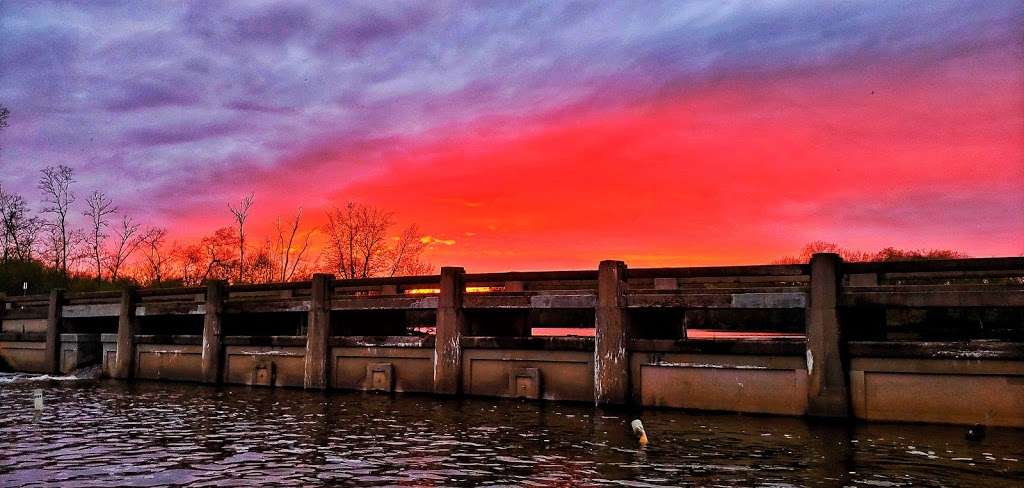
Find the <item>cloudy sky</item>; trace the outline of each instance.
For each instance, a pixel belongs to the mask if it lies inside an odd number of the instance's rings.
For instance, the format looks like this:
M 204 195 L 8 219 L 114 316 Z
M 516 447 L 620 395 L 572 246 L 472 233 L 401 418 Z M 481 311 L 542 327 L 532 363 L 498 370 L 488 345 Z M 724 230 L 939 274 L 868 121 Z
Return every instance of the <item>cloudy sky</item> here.
M 350 199 L 380 206 L 435 238 L 429 261 L 478 271 L 595 266 L 600 259 L 621 258 L 632 266 L 755 263 L 798 252 L 803 243 L 821 238 L 866 251 L 886 246 L 959 249 L 976 256 L 1024 254 L 1024 5 L 1017 1 L 941 2 L 473 2 L 159 2 L 56 2 L 0 0 L 0 102 L 11 110 L 10 127 L 0 134 L 0 183 L 35 199 L 39 168 L 63 163 L 75 168 L 80 194 L 102 188 L 123 208 L 147 222 L 166 225 L 178 239 L 191 239 L 230 222 L 226 203 L 254 191 L 253 217 L 257 230 L 301 206 L 312 219 L 322 219 L 322 210 Z

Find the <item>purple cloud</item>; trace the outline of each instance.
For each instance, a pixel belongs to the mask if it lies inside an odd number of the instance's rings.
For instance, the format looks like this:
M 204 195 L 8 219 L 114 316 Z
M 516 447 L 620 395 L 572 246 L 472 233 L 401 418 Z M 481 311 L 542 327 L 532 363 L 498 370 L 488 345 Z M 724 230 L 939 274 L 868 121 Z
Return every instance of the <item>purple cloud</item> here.
M 503 2 L 481 5 L 458 2 L 426 2 L 418 4 L 378 0 L 363 2 L 232 2 L 191 2 L 180 4 L 8 1 L 0 9 L 0 102 L 12 109 L 11 126 L 1 136 L 4 185 L 32 194 L 36 171 L 45 165 L 61 163 L 83 168 L 82 185 L 121 181 L 113 196 L 126 198 L 136 191 L 172 194 L 191 181 L 207 179 L 211 171 L 268 173 L 285 164 L 299 165 L 328 142 L 339 165 L 353 165 L 341 156 L 382 141 L 396 141 L 487 118 L 522 119 L 572 108 L 579 111 L 620 104 L 728 76 L 834 66 L 866 58 L 878 60 L 957 55 L 959 50 L 985 44 L 1020 45 L 1024 10 L 1018 2 L 917 2 L 813 5 L 797 2 L 722 5 L 715 3 L 645 2 L 638 4 L 591 3 Z

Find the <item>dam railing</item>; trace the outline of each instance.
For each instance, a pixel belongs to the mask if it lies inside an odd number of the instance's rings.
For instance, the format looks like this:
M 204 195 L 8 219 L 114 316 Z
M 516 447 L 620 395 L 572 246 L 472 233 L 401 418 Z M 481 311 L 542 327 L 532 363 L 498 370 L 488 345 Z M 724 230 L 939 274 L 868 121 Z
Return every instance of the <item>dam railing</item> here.
M 49 295 L 1 297 L 0 365 L 17 371 L 56 373 L 99 362 L 109 377 L 321 389 L 346 389 L 559 400 L 759 413 L 903 421 L 1024 426 L 1024 257 L 846 264 L 835 254 L 816 254 L 809 264 L 631 269 L 619 261 L 603 261 L 597 270 L 468 274 L 460 268 L 444 267 L 439 275 L 341 280 L 320 273 L 310 281 L 254 285 L 231 285 L 215 280 L 203 287 L 126 289 L 119 292 L 69 293 L 54 289 Z

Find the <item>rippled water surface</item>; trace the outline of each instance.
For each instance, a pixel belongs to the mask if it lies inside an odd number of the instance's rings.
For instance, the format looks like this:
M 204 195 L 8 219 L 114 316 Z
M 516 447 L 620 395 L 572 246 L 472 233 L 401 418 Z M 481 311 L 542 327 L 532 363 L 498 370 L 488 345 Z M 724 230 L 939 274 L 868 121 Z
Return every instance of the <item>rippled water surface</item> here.
M 138 382 L 130 384 L 107 381 L 28 381 L 0 382 L 0 486 L 160 486 L 185 484 L 199 486 L 277 485 L 538 486 L 1024 486 L 1024 430 L 991 429 L 981 442 L 966 441 L 963 427 L 883 424 L 840 426 L 787 418 L 699 414 L 660 410 L 637 412 L 595 409 L 589 405 L 478 399 L 452 400 L 410 395 L 400 396 L 338 392 L 323 394 L 296 390 Z M 652 443 L 641 450 L 627 428 L 631 418 L 642 417 Z M 43 389 L 45 407 L 40 414 L 33 409 L 33 389 Z

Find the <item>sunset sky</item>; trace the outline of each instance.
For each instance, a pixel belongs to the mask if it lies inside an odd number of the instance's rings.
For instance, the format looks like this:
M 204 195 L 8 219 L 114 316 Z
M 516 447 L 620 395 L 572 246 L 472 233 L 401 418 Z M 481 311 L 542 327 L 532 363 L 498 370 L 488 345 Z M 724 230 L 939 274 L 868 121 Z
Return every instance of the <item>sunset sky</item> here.
M 392 210 L 400 224 L 415 223 L 433 239 L 427 259 L 436 265 L 461 265 L 472 271 L 595 267 L 600 259 L 623 259 L 631 266 L 761 263 L 798 252 L 806 241 L 828 240 L 853 249 L 952 248 L 976 256 L 1024 254 L 1024 4 L 1019 1 L 949 2 L 489 2 L 487 7 L 439 1 L 414 4 L 376 0 L 364 3 L 220 2 L 0 2 L 0 103 L 11 110 L 10 127 L 0 134 L 0 183 L 37 201 L 38 169 L 63 163 L 75 168 L 79 196 L 98 188 L 145 223 L 168 226 L 174 239 L 190 240 L 231 222 L 226 204 L 254 192 L 253 233 L 267 232 L 272 218 L 303 208 L 311 223 L 323 221 L 323 210 L 351 199 Z

